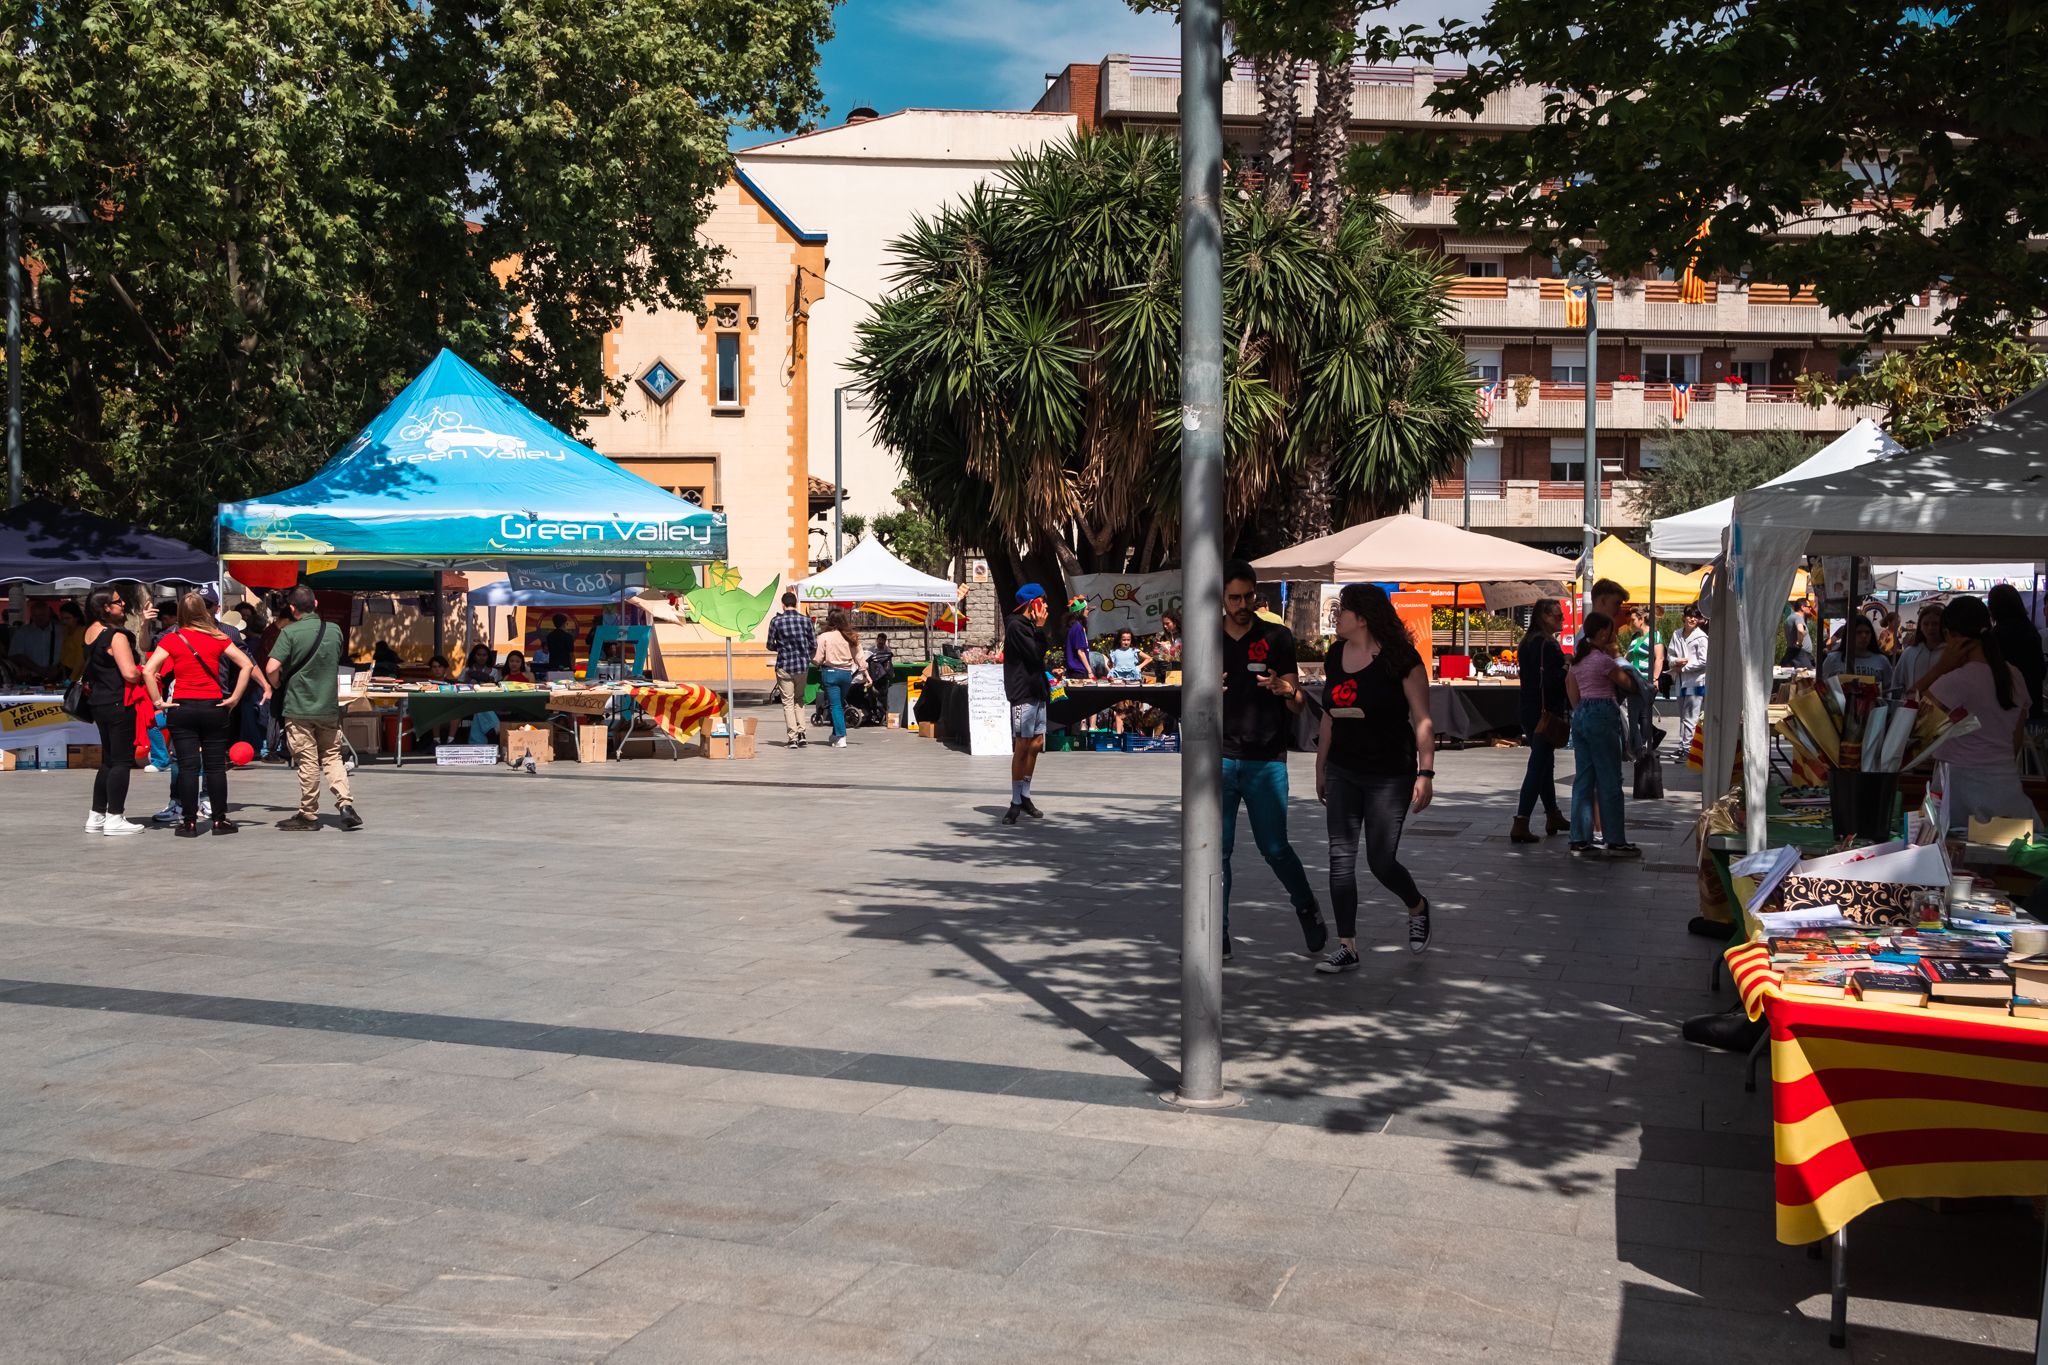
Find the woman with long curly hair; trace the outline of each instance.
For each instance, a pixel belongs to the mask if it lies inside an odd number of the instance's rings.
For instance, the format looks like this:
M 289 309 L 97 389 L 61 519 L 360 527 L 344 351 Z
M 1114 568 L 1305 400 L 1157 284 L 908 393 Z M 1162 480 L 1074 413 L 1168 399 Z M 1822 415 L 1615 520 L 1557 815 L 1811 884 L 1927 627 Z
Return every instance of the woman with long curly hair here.
M 1356 867 L 1362 839 L 1370 872 L 1407 908 L 1409 950 L 1422 953 L 1430 939 L 1430 905 L 1397 855 L 1406 813 L 1425 810 L 1433 798 L 1434 729 L 1429 713 L 1427 671 L 1409 632 L 1383 589 L 1366 583 L 1343 587 L 1335 621 L 1338 640 L 1325 663 L 1325 712 L 1320 727 L 1316 773 L 1318 797 L 1327 805 L 1331 895 L 1339 942 L 1315 967 L 1319 972 L 1336 973 L 1357 968 L 1356 924 L 1359 898 Z

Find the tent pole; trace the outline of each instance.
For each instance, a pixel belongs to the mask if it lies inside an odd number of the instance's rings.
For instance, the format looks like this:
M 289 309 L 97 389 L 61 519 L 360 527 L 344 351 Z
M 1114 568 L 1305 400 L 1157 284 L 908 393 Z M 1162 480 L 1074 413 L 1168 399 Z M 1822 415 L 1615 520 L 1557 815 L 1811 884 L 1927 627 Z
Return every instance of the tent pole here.
M 724 642 L 726 673 L 726 713 L 728 732 L 728 760 L 737 757 L 736 710 L 734 700 L 734 666 L 732 637 L 726 636 Z M 801 706 L 801 680 L 797 685 L 799 689 L 798 701 Z
M 1649 712 L 1654 727 L 1657 672 L 1656 652 L 1659 620 L 1657 608 L 1657 581 L 1658 563 L 1653 557 L 1650 562 L 1649 579 L 1648 629 L 1650 642 L 1646 656 L 1650 661 L 1652 691 L 1650 699 Z

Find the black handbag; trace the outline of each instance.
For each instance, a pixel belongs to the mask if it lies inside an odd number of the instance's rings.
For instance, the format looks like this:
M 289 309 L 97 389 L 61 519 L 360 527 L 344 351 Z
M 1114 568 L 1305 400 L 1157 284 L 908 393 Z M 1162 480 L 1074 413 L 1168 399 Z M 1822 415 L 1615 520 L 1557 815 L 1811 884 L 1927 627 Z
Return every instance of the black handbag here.
M 81 667 L 81 676 L 70 681 L 63 694 L 60 705 L 65 714 L 80 722 L 91 722 L 91 687 L 85 675 L 90 672 L 91 656 L 89 652 Z M 109 626 L 91 648 L 97 650 L 110 649 L 112 630 Z
M 1634 760 L 1634 782 L 1633 797 L 1638 800 L 1663 799 L 1665 792 L 1661 760 L 1653 745 Z

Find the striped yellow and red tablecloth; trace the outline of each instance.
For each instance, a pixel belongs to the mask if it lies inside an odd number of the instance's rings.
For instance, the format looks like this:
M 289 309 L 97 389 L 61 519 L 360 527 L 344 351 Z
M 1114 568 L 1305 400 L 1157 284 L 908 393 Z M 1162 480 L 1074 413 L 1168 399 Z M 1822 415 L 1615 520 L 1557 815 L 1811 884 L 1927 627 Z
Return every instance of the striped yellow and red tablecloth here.
M 1904 1006 L 1800 998 L 1782 994 L 1765 946 L 1752 944 L 1730 949 L 1726 957 L 1750 1018 L 1766 1018 L 1770 1027 L 1778 1240 L 1796 1246 L 1825 1238 L 1872 1206 L 1892 1199 L 2039 1194 L 2048 1188 L 2048 1023 L 2019 1019 L 1985 1008 L 1982 1019 Z
M 631 687 L 629 691 L 635 707 L 671 737 L 679 741 L 686 739 L 702 720 L 724 711 L 724 698 L 708 687 L 685 683 L 671 683 L 656 687 Z

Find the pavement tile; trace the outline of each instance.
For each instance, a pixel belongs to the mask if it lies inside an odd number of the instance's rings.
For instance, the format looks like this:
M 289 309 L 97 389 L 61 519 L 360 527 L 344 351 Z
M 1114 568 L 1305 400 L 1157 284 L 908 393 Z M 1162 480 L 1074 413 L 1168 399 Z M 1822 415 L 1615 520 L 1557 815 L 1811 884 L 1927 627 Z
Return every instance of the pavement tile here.
M 29 1281 L 79 1291 L 127 1290 L 160 1272 L 207 1254 L 228 1240 L 214 1235 L 133 1226 L 81 1217 L 15 1210 L 0 1214 L 0 1280 Z
M 677 1139 L 710 1137 L 754 1112 L 754 1106 L 639 1092 L 591 1090 L 567 1102 L 549 1107 L 534 1116 L 552 1126 L 606 1132 L 638 1133 Z
M 816 1317 L 886 1327 L 962 1343 L 1014 1343 L 1032 1347 L 1040 1360 L 1075 1359 L 1077 1350 L 1130 1300 L 1121 1288 L 1081 1286 L 1050 1280 L 1036 1282 L 999 1274 L 898 1262 L 882 1264 L 818 1310 Z
M 429 1041 L 384 1054 L 381 1060 L 385 1065 L 434 1073 L 510 1079 L 543 1071 L 549 1060 L 547 1054 L 504 1048 Z
M 857 1259 L 896 1261 L 1005 1274 L 1013 1271 L 1053 1234 L 1051 1229 L 992 1217 L 958 1216 L 951 1199 L 941 1196 L 879 1202 L 842 1204 L 813 1218 L 780 1240 L 785 1247 Z
M 485 1271 L 543 1279 L 572 1279 L 647 1237 L 644 1230 L 461 1209 L 443 1209 L 409 1222 L 384 1229 L 357 1241 L 354 1249 L 365 1256 L 385 1256 L 428 1264 L 438 1268 Z
M 1017 1222 L 1163 1238 L 1181 1237 L 1192 1228 L 1211 1201 L 1203 1194 L 1177 1194 L 1150 1187 L 1113 1182 L 1005 1175 L 957 1197 L 952 1204 L 962 1215 L 983 1215 Z
M 284 1135 L 355 1142 L 377 1135 L 430 1112 L 427 1108 L 381 1104 L 358 1100 L 332 1101 L 296 1095 L 269 1095 L 226 1110 L 214 1116 L 218 1122 Z
M 815 1200 L 819 1204 L 888 1200 L 927 1195 L 958 1194 L 1010 1179 L 1004 1173 L 986 1169 L 907 1160 L 894 1157 L 841 1157 L 812 1152 L 791 1152 L 784 1155 L 754 1181 L 779 1191 Z M 757 1153 L 772 1154 L 780 1149 L 749 1148 Z
M 661 1365 L 686 1360 L 693 1365 L 786 1365 L 794 1360 L 816 1365 L 905 1365 L 921 1356 L 931 1342 L 929 1338 L 885 1329 L 705 1303 L 687 1303 L 672 1312 L 607 1358 L 619 1365 Z
M 783 1247 L 659 1234 L 649 1235 L 577 1277 L 577 1283 L 591 1288 L 626 1287 L 651 1293 L 670 1293 L 685 1301 L 802 1315 L 814 1312 L 874 1269 L 874 1262 L 805 1252 Z
M 1320 1163 L 1170 1148 L 1146 1148 L 1116 1176 L 1119 1181 L 1301 1209 L 1333 1209 L 1356 1173 L 1353 1169 Z
M 1259 1151 L 1271 1136 L 1265 1125 L 1240 1119 L 1205 1116 L 1161 1108 L 1150 1110 L 1116 1106 L 1086 1105 L 1059 1126 L 1062 1135 L 1109 1139 L 1150 1145 L 1244 1154 Z
M 1040 1131 L 1052 1130 L 1084 1108 L 1079 1102 L 1030 1098 L 1016 1095 L 960 1092 L 911 1086 L 902 1088 L 863 1112 L 870 1116 L 915 1120 L 928 1120 L 950 1125 L 963 1124 Z
M 1298 1262 L 1290 1255 L 1061 1228 L 1014 1273 L 1020 1279 L 1123 1286 L 1135 1292 L 1166 1298 L 1205 1300 L 1261 1309 L 1270 1307 Z
M 723 1139 L 739 1143 L 754 1143 L 841 1156 L 902 1157 L 921 1148 L 945 1129 L 937 1122 L 807 1110 L 757 1109 L 719 1132 Z
M 1136 1143 L 961 1125 L 947 1128 L 909 1156 L 912 1161 L 983 1167 L 1009 1172 L 1059 1176 L 1072 1179 L 1112 1180 L 1146 1149 Z
M 598 1194 L 563 1212 L 564 1217 L 622 1228 L 744 1242 L 771 1243 L 816 1218 L 824 1202 L 780 1191 L 739 1186 L 701 1185 L 672 1181 L 624 1186 Z
M 657 1320 L 668 1307 L 659 1297 L 507 1275 L 458 1273 L 439 1275 L 416 1290 L 366 1312 L 351 1325 L 391 1336 L 395 1341 L 497 1351 L 542 1358 L 588 1359 L 612 1352 Z
M 237 1332 L 259 1338 L 261 1329 L 338 1328 L 379 1305 L 417 1289 L 435 1276 L 433 1267 L 374 1253 L 341 1252 L 292 1244 L 240 1240 L 166 1270 L 140 1285 L 138 1292 L 169 1300 L 192 1302 L 236 1315 Z
M 71 1290 L 46 1285 L 0 1281 L 0 1320 L 6 1323 L 6 1352 L 9 1360 L 57 1365 L 96 1365 L 101 1362 L 122 1360 L 215 1315 L 217 1310 L 210 1305 L 175 1302 L 134 1293 Z
M 731 1072 L 697 1092 L 707 1099 L 794 1109 L 849 1113 L 864 1113 L 901 1091 L 899 1086 L 798 1075 Z

